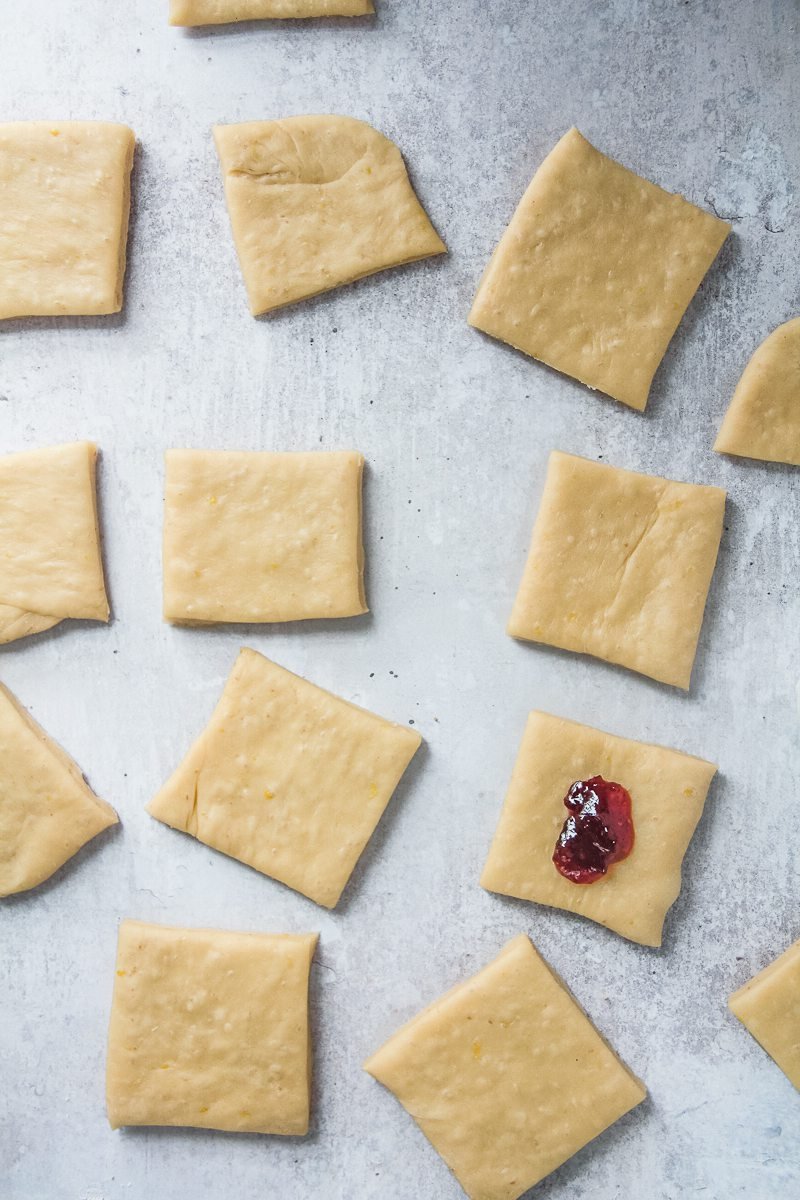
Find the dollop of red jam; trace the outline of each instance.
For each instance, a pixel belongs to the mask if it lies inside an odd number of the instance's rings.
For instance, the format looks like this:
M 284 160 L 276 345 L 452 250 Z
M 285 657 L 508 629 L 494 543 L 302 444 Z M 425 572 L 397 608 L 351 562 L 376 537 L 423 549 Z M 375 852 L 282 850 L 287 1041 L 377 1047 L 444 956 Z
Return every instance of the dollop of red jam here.
M 564 823 L 553 854 L 553 862 L 561 875 L 577 884 L 590 884 L 606 875 L 610 866 L 626 858 L 633 848 L 634 838 L 631 795 L 623 786 L 615 782 L 607 781 L 598 775 L 587 780 L 574 782 L 563 801 L 570 814 Z

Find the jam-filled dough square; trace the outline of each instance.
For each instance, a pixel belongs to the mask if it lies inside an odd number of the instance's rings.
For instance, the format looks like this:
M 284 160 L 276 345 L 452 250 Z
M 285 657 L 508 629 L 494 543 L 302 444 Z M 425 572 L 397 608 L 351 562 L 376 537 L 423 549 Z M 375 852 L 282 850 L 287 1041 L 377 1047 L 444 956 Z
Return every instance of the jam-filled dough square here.
M 51 123 L 30 121 L 0 124 L 0 317 L 105 315 L 118 312 L 122 306 L 130 200 L 130 179 L 135 143 L 133 131 L 120 124 L 71 121 Z
M 180 26 L 196 26 L 264 19 L 296 19 L 337 16 L 356 16 L 374 13 L 373 0 L 170 0 L 170 24 Z
M 365 1065 L 365 1069 L 392 1092 L 411 1115 L 473 1200 L 515 1200 L 643 1100 L 647 1091 L 616 1056 L 524 934 L 510 941 L 497 958 L 473 977 L 454 988 L 399 1030 Z
M 640 411 L 645 408 L 653 376 L 685 311 L 730 230 L 729 224 L 643 179 L 595 149 L 573 128 L 561 139 L 539 168 L 497 247 L 480 284 L 469 318 L 471 324 L 554 368 Z
M 243 649 L 240 654 L 209 724 L 180 766 L 147 808 L 154 817 L 290 886 L 323 906 L 334 908 L 364 848 L 422 738 L 413 730 L 390 722 L 341 699 L 274 664 L 253 650 Z
M 52 740 L 4 687 L 0 686 L 0 897 L 31 889 L 47 879 L 86 843 L 118 820 L 115 810 L 92 792 L 74 761 Z
M 660 946 L 665 915 L 680 893 L 682 861 L 700 817 L 716 767 L 709 762 L 663 747 L 629 740 L 538 711 L 529 716 L 498 826 L 480 882 L 488 890 L 579 913 L 638 943 Z M 575 883 L 561 875 L 552 861 L 557 840 L 569 813 L 563 801 L 573 783 L 597 776 L 623 786 L 631 794 L 634 844 L 629 856 L 611 866 L 606 875 L 590 883 Z
M 175 450 L 167 452 L 163 558 L 164 570 L 164 617 L 172 622 L 271 622 L 355 616 L 367 611 L 363 586 L 362 489 L 363 456 L 354 452 L 277 453 Z
M 95 482 L 96 448 L 92 443 L 80 442 L 0 456 L 0 644 L 48 629 L 69 617 L 107 622 L 109 614 L 100 549 Z
M 730 997 L 729 1006 L 731 1010 L 790 1080 L 794 1087 L 800 1090 L 800 941 L 798 941 Z
M 674 686 L 688 689 L 707 597 L 723 527 L 725 492 L 719 488 L 678 482 L 628 471 L 555 451 L 550 456 L 544 491 L 534 529 L 528 558 L 507 630 L 512 636 L 583 653 L 615 663 Z
M 263 934 L 165 927 L 127 919 L 120 926 L 107 1055 L 107 1111 L 111 1126 L 187 1126 L 238 1132 L 302 1135 L 308 1133 L 311 1056 L 308 1011 L 308 980 L 318 935 Z

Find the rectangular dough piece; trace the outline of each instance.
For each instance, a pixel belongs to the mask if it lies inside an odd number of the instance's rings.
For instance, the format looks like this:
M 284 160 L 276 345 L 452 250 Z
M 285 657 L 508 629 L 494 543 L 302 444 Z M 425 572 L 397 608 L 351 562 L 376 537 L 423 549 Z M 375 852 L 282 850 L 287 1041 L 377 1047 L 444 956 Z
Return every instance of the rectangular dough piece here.
M 800 1090 L 800 939 L 729 998 L 729 1008 L 776 1063 L 796 1089 Z
M 372 0 L 170 0 L 170 24 L 174 26 L 197 26 L 263 19 L 297 19 L 339 16 L 346 17 L 358 16 L 375 13 Z

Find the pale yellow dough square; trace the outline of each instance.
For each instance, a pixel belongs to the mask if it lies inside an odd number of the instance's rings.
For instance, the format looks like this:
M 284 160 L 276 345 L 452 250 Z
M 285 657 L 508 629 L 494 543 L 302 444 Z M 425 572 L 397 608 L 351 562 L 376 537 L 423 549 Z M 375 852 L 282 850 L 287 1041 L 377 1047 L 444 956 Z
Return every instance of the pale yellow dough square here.
M 109 614 L 100 549 L 96 502 L 95 471 L 97 448 L 93 443 L 80 442 L 0 456 L 0 644 L 50 628 L 66 618 L 108 621 Z
M 800 466 L 800 316 L 783 324 L 773 331 L 757 349 L 747 365 L 738 384 L 714 446 L 717 452 Z
M 413 730 L 389 722 L 339 698 L 275 664 L 251 649 L 242 649 L 207 728 L 147 809 L 152 816 L 284 883 L 326 907 L 334 908 L 363 850 L 422 738 Z
M 318 935 L 263 934 L 165 927 L 126 919 L 120 926 L 107 1056 L 107 1113 L 112 1128 L 141 1125 L 186 1126 L 237 1132 L 301 1135 L 308 1133 L 311 1056 L 308 1010 L 308 980 Z
M 800 941 L 798 941 L 730 997 L 729 1006 L 731 1010 L 790 1080 L 794 1087 L 800 1090 Z
M 660 946 L 665 915 L 680 893 L 682 860 L 703 811 L 708 789 L 716 770 L 713 764 L 677 751 L 626 739 L 537 711 L 529 716 L 498 826 L 480 882 L 486 889 L 581 914 L 638 943 Z M 597 775 L 622 785 L 631 795 L 635 842 L 629 857 L 611 867 L 607 875 L 591 884 L 575 884 L 562 876 L 551 861 L 558 837 L 568 813 L 563 801 L 573 783 Z
M 0 896 L 6 896 L 30 889 L 46 880 L 86 843 L 118 820 L 115 810 L 92 792 L 74 761 L 49 737 L 6 689 L 0 685 Z
M 525 935 L 518 935 L 485 969 L 450 991 L 407 1024 L 365 1063 L 365 1069 L 394 1094 L 443 1158 L 472 1200 L 515 1200 L 647 1097 L 645 1088 L 619 1060 Z
M 100 122 L 65 121 L 52 123 L 31 121 L 0 124 L 0 317 L 105 315 L 117 312 L 122 308 L 130 198 L 130 179 L 135 143 L 134 133 L 126 126 Z
M 729 224 L 643 179 L 595 149 L 574 127 L 562 138 L 540 166 L 495 251 L 480 284 L 469 317 L 470 324 L 570 376 L 638 410 L 645 409 L 653 376 L 685 311 L 731 229 Z
M 170 0 L 170 24 L 178 26 L 197 26 L 263 19 L 295 19 L 337 16 L 356 16 L 374 13 L 373 0 Z
M 173 622 L 273 622 L 354 616 L 367 611 L 364 592 L 361 505 L 363 456 L 354 452 L 279 453 L 175 450 L 167 452 L 163 558 L 164 572 L 164 617 Z
M 236 247 L 253 316 L 320 293 L 387 268 L 445 252 L 445 247 L 413 192 L 399 148 L 368 124 L 345 116 L 315 115 L 215 127 L 214 135 L 224 177 L 225 193 Z
M 550 456 L 543 496 L 535 524 L 528 558 L 508 626 L 511 636 L 583 653 L 615 663 L 674 686 L 688 689 L 707 597 L 723 528 L 725 491 L 715 487 L 682 483 L 601 464 L 555 451 Z

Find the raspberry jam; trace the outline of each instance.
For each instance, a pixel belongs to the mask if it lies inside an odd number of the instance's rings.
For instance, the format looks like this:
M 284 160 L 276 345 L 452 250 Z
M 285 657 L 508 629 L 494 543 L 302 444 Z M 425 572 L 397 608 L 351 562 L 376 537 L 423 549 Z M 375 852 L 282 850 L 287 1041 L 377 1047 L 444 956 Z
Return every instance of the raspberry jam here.
M 561 875 L 576 884 L 590 884 L 605 876 L 610 866 L 626 858 L 634 846 L 634 832 L 631 810 L 632 805 L 630 793 L 621 784 L 604 780 L 599 774 L 587 780 L 574 782 L 563 801 L 569 813 L 559 836 L 553 855 L 553 862 Z

